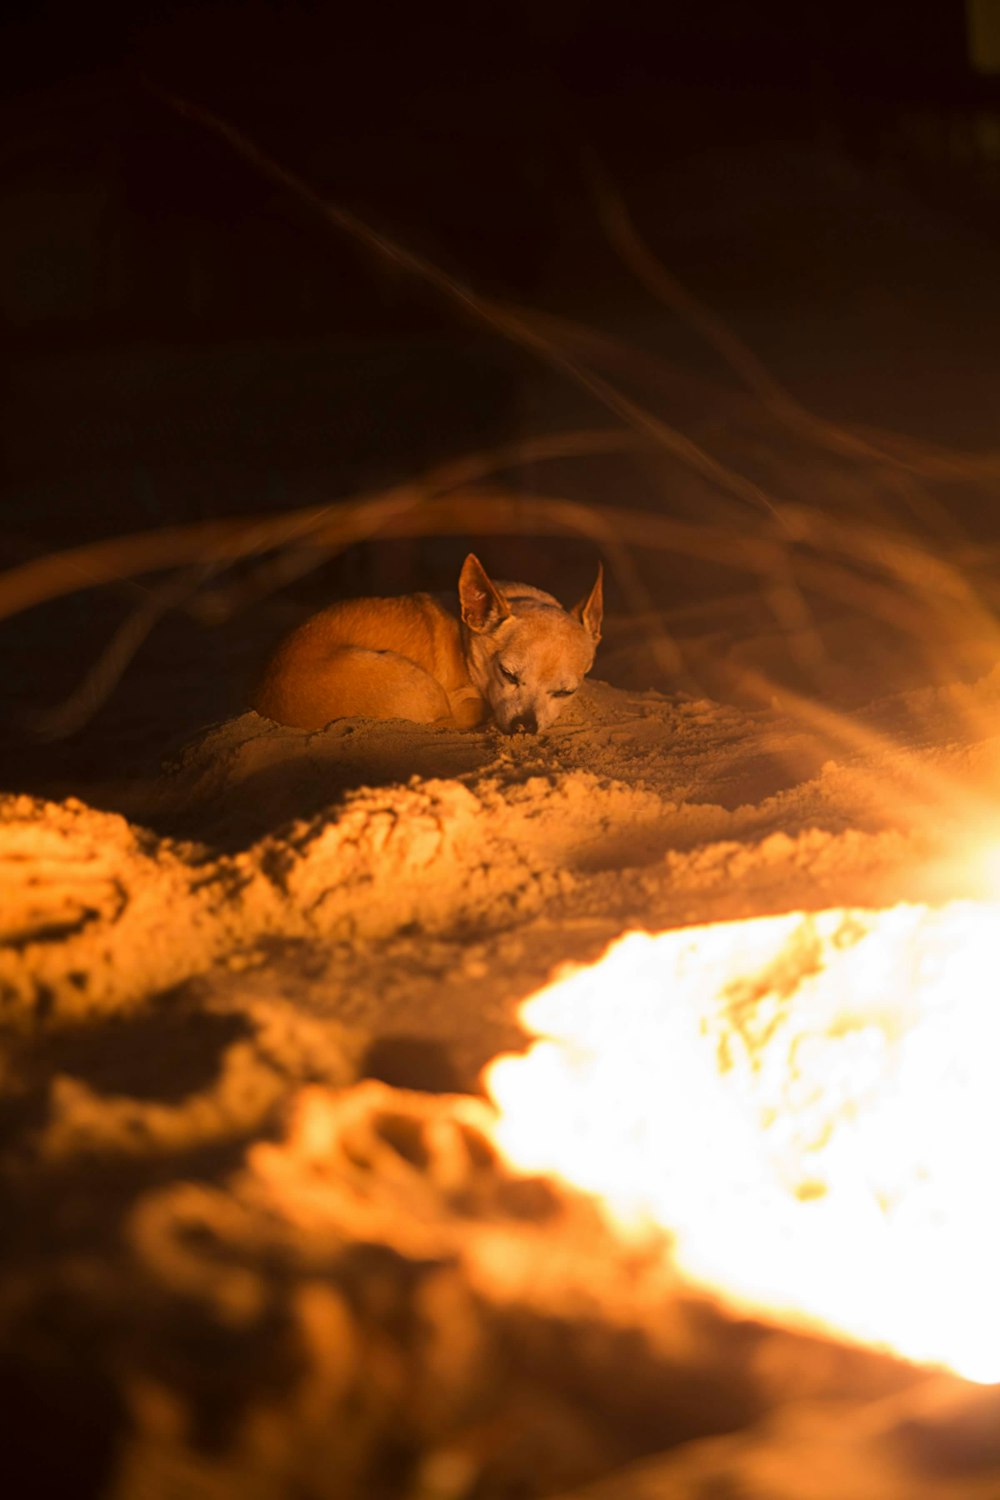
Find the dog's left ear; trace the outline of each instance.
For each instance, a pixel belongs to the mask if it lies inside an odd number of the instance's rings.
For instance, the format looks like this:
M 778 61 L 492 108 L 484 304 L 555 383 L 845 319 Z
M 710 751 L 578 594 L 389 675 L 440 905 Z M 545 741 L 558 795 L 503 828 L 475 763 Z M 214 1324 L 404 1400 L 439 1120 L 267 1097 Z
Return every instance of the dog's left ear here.
M 490 631 L 511 613 L 504 598 L 490 579 L 477 557 L 470 552 L 462 566 L 458 587 L 462 620 L 470 630 L 476 633 L 485 633 Z
M 594 640 L 595 645 L 600 641 L 603 616 L 603 565 L 599 562 L 596 580 L 588 596 L 573 607 L 570 612 L 584 627 Z

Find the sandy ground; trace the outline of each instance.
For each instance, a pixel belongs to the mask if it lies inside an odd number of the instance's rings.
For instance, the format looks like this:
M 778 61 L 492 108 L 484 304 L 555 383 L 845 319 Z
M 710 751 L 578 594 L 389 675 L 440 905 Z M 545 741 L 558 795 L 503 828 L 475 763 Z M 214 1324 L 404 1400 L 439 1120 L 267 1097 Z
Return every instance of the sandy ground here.
M 600 1497 L 749 1496 L 927 1500 L 1000 1494 L 997 1392 L 727 1314 L 677 1283 L 666 1260 L 622 1247 L 587 1204 L 544 1182 L 512 1180 L 489 1146 L 476 1077 L 489 1057 L 522 1041 L 515 1010 L 562 962 L 592 960 L 621 932 L 788 911 L 981 894 L 981 877 L 952 858 L 964 813 L 947 788 L 987 792 L 1000 770 L 1000 673 L 967 685 L 898 693 L 841 718 L 841 741 L 779 704 L 753 710 L 702 698 L 616 689 L 594 680 L 549 734 L 535 739 L 346 720 L 309 735 L 245 714 L 203 733 L 156 783 L 131 792 L 130 818 L 78 802 L 6 796 L 0 829 L 4 1260 L 0 1345 L 15 1467 L 43 1491 L 114 1497 L 481 1497 L 554 1494 Z

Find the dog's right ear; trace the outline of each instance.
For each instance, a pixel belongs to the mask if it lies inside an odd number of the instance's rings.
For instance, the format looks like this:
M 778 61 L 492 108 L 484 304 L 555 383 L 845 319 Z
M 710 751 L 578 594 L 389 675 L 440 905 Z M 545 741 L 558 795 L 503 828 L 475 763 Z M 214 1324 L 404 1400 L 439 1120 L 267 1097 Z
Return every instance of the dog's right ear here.
M 589 594 L 569 611 L 584 627 L 592 637 L 595 645 L 600 641 L 603 616 L 603 565 L 599 562 L 596 580 Z
M 503 597 L 492 582 L 477 557 L 470 552 L 462 566 L 458 587 L 462 620 L 470 630 L 476 633 L 485 633 L 492 630 L 509 615 L 510 611 Z

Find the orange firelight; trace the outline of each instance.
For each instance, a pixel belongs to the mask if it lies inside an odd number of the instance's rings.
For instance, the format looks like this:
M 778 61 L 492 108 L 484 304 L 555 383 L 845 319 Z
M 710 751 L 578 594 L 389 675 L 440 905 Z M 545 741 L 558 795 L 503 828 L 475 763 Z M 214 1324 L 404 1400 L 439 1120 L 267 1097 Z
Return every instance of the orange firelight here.
M 680 1270 L 743 1310 L 824 1329 L 986 1382 L 1000 1381 L 1000 1176 L 994 1159 L 1000 1140 L 1000 903 L 969 900 L 936 907 L 901 905 L 885 910 L 835 909 L 622 937 L 597 964 L 564 973 L 522 1005 L 521 1017 L 536 1039 L 524 1054 L 499 1057 L 484 1077 L 497 1110 L 495 1140 L 517 1169 L 549 1173 L 596 1195 L 623 1234 L 665 1231 Z

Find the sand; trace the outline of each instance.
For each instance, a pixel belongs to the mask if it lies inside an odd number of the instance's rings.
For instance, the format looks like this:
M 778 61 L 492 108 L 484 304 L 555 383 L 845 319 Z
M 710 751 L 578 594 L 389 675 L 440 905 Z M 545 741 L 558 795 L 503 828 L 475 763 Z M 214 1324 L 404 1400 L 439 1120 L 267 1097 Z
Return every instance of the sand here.
M 114 1497 L 430 1497 L 704 1495 L 710 1482 L 788 1500 L 851 1496 L 982 1496 L 1000 1491 L 996 1395 L 886 1359 L 729 1316 L 677 1282 L 666 1261 L 622 1248 L 589 1203 L 546 1183 L 516 1182 L 489 1148 L 478 1072 L 496 1052 L 523 1044 L 516 1007 L 566 961 L 590 962 L 621 932 L 840 905 L 871 906 L 981 894 L 982 872 L 954 858 L 971 800 L 997 780 L 1000 672 L 968 685 L 898 692 L 817 727 L 788 700 L 757 707 L 590 684 L 548 735 L 533 738 L 346 720 L 309 735 L 245 714 L 199 735 L 155 784 L 132 790 L 129 813 L 10 795 L 0 805 L 0 973 L 6 1253 L 0 1324 L 17 1472 L 71 1494 Z M 827 1470 L 806 1459 L 838 1442 L 842 1401 L 851 1438 Z M 965 1473 L 944 1450 L 967 1429 Z

